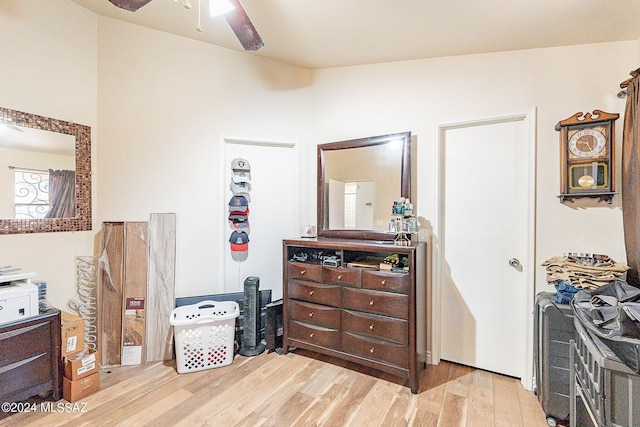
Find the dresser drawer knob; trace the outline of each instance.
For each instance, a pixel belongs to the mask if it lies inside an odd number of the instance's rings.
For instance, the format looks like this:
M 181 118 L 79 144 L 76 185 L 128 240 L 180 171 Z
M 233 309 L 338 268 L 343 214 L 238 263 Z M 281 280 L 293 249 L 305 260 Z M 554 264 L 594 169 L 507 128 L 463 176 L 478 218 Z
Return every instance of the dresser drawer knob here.
M 301 270 L 300 274 L 303 275 L 306 273 L 306 270 Z
M 314 333 L 310 333 L 309 337 L 310 335 L 310 338 L 312 338 L 314 337 Z
M 369 327 L 370 330 L 373 330 L 374 328 L 374 324 L 371 324 Z
M 372 300 L 369 302 L 370 306 L 373 306 L 374 304 L 374 300 Z
M 310 312 L 309 315 L 309 317 L 312 317 L 314 313 L 315 312 Z
M 312 289 L 310 292 L 309 290 L 309 295 L 312 296 L 313 296 L 314 292 Z
M 369 351 L 370 351 L 371 354 L 375 353 L 374 352 L 374 347 L 371 347 Z
M 386 280 L 382 280 L 381 283 L 383 286 L 386 285 Z
M 337 279 L 340 280 L 341 280 L 343 276 L 342 275 L 338 275 Z

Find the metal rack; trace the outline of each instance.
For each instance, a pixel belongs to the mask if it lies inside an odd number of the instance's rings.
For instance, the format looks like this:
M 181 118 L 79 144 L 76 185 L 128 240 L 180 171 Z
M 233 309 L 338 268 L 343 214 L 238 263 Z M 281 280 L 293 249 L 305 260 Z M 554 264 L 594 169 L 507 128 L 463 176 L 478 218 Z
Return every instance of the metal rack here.
M 574 319 L 576 330 L 576 340 L 571 340 L 570 351 L 570 427 L 576 427 L 578 397 L 583 402 L 588 414 L 595 426 L 602 427 L 640 427 L 640 377 L 628 367 L 597 337 L 587 331 L 578 319 Z

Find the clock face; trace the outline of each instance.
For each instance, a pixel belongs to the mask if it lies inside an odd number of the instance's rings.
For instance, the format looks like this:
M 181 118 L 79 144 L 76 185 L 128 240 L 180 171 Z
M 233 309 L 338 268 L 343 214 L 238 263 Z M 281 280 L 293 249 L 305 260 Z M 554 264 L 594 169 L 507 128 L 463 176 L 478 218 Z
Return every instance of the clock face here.
M 579 130 L 572 134 L 568 142 L 568 149 L 575 156 L 583 158 L 595 157 L 601 154 L 605 154 L 604 151 L 606 144 L 605 130 L 601 127 L 590 128 Z

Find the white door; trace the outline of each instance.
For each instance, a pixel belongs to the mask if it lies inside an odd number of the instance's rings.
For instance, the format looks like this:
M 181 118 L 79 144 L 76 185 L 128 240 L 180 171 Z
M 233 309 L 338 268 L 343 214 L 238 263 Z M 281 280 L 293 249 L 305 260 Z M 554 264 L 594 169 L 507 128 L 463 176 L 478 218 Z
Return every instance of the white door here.
M 357 181 L 356 198 L 356 229 L 370 230 L 374 229 L 375 194 L 376 190 L 376 181 Z
M 272 300 L 282 299 L 282 239 L 300 237 L 299 174 L 297 148 L 292 144 L 263 143 L 252 141 L 227 140 L 224 143 L 224 173 L 223 182 L 225 196 L 221 208 L 224 212 L 223 241 L 224 249 L 223 276 L 225 292 L 242 292 L 245 279 L 249 276 L 260 277 L 260 290 L 272 289 Z M 228 203 L 233 194 L 228 186 L 231 179 L 231 160 L 239 157 L 249 161 L 251 169 L 251 185 L 249 209 L 250 239 L 248 252 L 231 253 L 228 239 L 233 230 L 227 220 Z
M 370 230 L 374 228 L 375 193 L 376 185 L 375 181 L 344 182 L 331 179 L 329 181 L 329 196 L 328 200 L 329 222 L 329 229 L 359 229 Z
M 526 299 L 527 285 L 527 270 L 528 247 L 527 236 L 528 206 L 527 181 L 529 170 L 524 122 L 520 120 L 509 120 L 502 122 L 485 122 L 446 129 L 441 147 L 443 159 L 441 176 L 442 204 L 441 248 L 444 257 L 441 266 L 440 320 L 441 358 L 447 360 L 516 377 L 523 377 L 527 329 Z

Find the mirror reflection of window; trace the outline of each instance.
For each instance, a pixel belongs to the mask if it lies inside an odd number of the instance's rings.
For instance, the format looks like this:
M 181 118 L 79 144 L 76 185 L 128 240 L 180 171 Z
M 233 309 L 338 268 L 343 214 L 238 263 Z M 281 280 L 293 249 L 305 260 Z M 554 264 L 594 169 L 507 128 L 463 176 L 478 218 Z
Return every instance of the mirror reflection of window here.
M 67 134 L 18 126 L 7 129 L 0 128 L 0 218 L 5 219 L 34 220 L 53 218 L 75 218 L 75 137 Z M 72 184 L 67 185 L 61 182 L 67 180 L 59 174 L 68 175 Z M 70 205 L 61 209 L 54 206 Z
M 345 229 L 356 229 L 356 201 L 357 183 L 353 182 L 345 182 L 344 199 L 344 225 Z
M 15 219 L 41 219 L 45 218 L 50 209 L 49 196 L 49 172 L 43 170 L 21 169 L 16 168 L 14 171 L 14 211 Z

